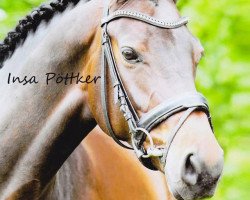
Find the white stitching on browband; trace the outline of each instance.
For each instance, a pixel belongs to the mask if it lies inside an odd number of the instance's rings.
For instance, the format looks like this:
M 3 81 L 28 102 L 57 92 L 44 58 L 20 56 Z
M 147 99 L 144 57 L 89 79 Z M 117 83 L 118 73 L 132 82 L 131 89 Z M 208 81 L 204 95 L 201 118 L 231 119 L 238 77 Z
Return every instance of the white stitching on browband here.
M 123 17 L 130 18 L 142 21 L 152 25 L 157 26 L 162 28 L 166 28 L 171 29 L 180 27 L 188 23 L 188 19 L 187 17 L 183 17 L 178 20 L 175 22 L 166 22 L 155 18 L 144 14 L 139 12 L 135 12 L 126 10 L 118 10 L 111 14 L 106 18 L 105 17 L 102 21 L 102 25 L 105 25 L 103 24 L 108 23 L 113 20 L 119 18 Z

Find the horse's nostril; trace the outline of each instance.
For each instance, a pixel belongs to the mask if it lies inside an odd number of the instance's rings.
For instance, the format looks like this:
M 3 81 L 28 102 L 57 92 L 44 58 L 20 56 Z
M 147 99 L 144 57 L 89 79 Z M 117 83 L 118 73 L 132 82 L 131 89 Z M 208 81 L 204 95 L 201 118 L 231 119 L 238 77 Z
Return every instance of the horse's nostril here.
M 191 174 L 195 173 L 195 169 L 192 163 L 191 158 L 192 157 L 194 156 L 192 154 L 188 156 L 186 160 L 185 165 L 186 173 Z
M 195 185 L 197 183 L 199 171 L 199 163 L 195 155 L 191 154 L 189 154 L 186 158 L 182 171 L 182 178 L 185 183 L 189 185 Z

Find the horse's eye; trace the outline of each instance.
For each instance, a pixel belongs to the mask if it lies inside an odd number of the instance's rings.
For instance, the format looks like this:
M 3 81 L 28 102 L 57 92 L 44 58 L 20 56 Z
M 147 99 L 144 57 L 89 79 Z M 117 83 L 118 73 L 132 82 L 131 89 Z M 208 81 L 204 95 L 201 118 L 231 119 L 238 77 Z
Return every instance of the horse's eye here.
M 124 47 L 123 49 L 122 47 L 122 54 L 126 61 L 133 62 L 139 62 L 140 60 L 138 55 L 133 49 L 128 47 Z

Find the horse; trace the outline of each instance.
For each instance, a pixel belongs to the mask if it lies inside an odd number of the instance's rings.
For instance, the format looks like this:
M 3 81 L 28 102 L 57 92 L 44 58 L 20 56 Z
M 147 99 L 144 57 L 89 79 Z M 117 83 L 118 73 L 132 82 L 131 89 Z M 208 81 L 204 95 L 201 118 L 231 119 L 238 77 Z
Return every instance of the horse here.
M 91 176 L 91 160 L 88 155 L 87 147 L 78 144 L 98 125 L 121 146 L 132 150 L 144 166 L 152 170 L 158 170 L 164 174 L 171 194 L 177 199 L 194 199 L 213 196 L 223 169 L 223 151 L 216 139 L 213 130 L 208 104 L 204 96 L 197 92 L 195 85 L 196 70 L 203 53 L 203 49 L 199 41 L 188 31 L 186 18 L 180 17 L 174 0 L 109 0 L 73 1 L 59 0 L 41 6 L 25 17 L 8 35 L 0 46 L 0 60 L 1 64 L 0 77 L 1 106 L 0 121 L 0 199 L 8 200 L 19 199 L 98 199 L 98 186 L 92 190 L 95 180 Z M 110 185 L 111 190 L 116 187 Z

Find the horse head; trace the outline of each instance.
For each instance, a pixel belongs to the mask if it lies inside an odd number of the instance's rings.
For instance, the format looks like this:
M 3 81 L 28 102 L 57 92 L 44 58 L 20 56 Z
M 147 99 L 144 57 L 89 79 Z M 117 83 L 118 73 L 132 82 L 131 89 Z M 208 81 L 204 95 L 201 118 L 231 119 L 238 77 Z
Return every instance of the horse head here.
M 191 34 L 186 25 L 187 19 L 181 18 L 177 10 L 175 2 L 171 0 L 145 0 L 135 1 L 126 1 L 113 1 L 104 6 L 103 10 L 104 14 L 100 27 L 96 32 L 94 46 L 90 56 L 92 61 L 88 66 L 89 72 L 101 74 L 102 80 L 98 86 L 88 86 L 89 101 L 90 109 L 97 122 L 104 131 L 114 137 L 117 143 L 124 146 L 118 139 L 130 143 L 138 157 L 146 167 L 164 172 L 171 191 L 177 199 L 195 199 L 213 195 L 223 167 L 223 152 L 214 135 L 207 100 L 197 92 L 195 85 L 195 77 L 198 63 L 202 56 L 204 50 L 198 39 Z

